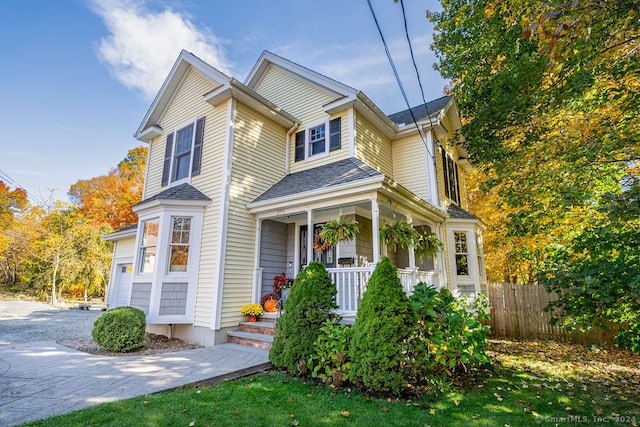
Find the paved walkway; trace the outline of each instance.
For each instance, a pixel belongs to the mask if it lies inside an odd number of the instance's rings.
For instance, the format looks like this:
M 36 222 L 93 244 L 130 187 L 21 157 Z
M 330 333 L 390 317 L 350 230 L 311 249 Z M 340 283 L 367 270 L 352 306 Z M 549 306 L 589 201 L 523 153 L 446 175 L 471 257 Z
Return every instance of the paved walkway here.
M 91 355 L 59 345 L 54 341 L 41 341 L 30 343 L 0 345 L 0 426 L 9 426 L 45 418 L 102 403 L 135 397 L 198 382 L 213 383 L 242 376 L 269 367 L 268 352 L 230 344 L 165 354 L 115 357 Z

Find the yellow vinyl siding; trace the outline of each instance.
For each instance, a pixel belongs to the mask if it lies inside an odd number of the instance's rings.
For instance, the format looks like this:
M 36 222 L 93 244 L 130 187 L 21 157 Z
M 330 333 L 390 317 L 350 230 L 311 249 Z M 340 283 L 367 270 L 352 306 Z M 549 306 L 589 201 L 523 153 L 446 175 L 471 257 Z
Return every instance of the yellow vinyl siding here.
M 191 184 L 212 199 L 204 213 L 198 276 L 194 322 L 195 326 L 211 327 L 214 295 L 217 290 L 218 276 L 218 248 L 220 216 L 220 205 L 225 172 L 224 155 L 226 143 L 226 128 L 228 121 L 226 101 L 210 111 L 206 118 L 202 157 L 201 174 L 192 178 Z
M 301 121 L 300 125 L 291 136 L 289 155 L 290 174 L 341 160 L 349 157 L 348 135 L 349 125 L 347 112 L 329 117 L 323 109 L 323 105 L 335 101 L 334 97 L 306 83 L 302 80 L 297 79 L 274 68 L 270 68 L 260 82 L 256 88 L 257 92 Z M 322 120 L 327 121 L 341 116 L 341 149 L 332 152 L 325 156 L 321 156 L 305 161 L 295 162 L 295 133 L 305 130 L 309 124 L 315 124 Z
M 247 212 L 246 205 L 285 176 L 285 148 L 286 134 L 288 130 L 270 121 L 242 104 L 237 103 L 233 151 L 233 157 L 227 226 L 223 294 L 222 298 L 224 302 L 221 315 L 221 327 L 237 326 L 240 310 L 243 305 L 251 302 L 254 265 L 256 222 L 255 217 Z
M 135 236 L 124 238 L 116 241 L 114 247 L 113 259 L 116 260 L 126 258 L 133 258 L 135 251 Z
M 394 141 L 392 146 L 393 158 L 393 179 L 397 182 L 425 200 L 428 200 L 428 180 L 425 155 L 426 156 L 424 143 L 419 136 L 415 135 L 409 137 Z
M 393 177 L 393 167 L 391 141 L 387 138 L 370 123 L 360 115 L 356 115 L 356 157 L 387 176 Z
M 210 81 L 194 70 L 190 68 L 167 109 L 163 114 L 159 124 L 164 131 L 163 135 L 154 139 L 150 145 L 149 167 L 145 184 L 143 199 L 148 198 L 166 189 L 161 187 L 162 170 L 167 134 L 174 131 L 176 127 L 202 116 L 210 116 L 213 112 L 213 108 L 203 100 L 202 96 L 216 87 Z M 207 126 L 210 117 L 207 117 Z

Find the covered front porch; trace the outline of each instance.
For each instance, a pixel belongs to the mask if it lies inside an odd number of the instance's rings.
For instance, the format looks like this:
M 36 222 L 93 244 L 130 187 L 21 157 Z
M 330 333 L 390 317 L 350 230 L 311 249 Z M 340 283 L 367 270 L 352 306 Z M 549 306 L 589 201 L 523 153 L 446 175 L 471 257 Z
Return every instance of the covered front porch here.
M 447 216 L 444 211 L 414 197 L 407 191 L 398 187 L 390 188 L 381 180 L 365 188 L 352 188 L 342 194 L 336 194 L 310 199 L 299 198 L 285 203 L 271 203 L 261 206 L 254 203 L 250 207 L 256 216 L 257 225 L 254 273 L 254 301 L 273 291 L 273 278 L 285 273 L 288 278 L 294 278 L 312 259 L 324 263 L 337 289 L 338 311 L 343 314 L 355 314 L 371 274 L 382 256 L 388 256 L 398 268 L 398 275 L 407 294 L 411 294 L 415 285 L 422 281 L 440 288 L 448 286 L 443 252 L 418 260 L 412 248 L 391 251 L 380 242 L 380 227 L 403 219 L 421 231 L 431 231 L 443 242 L 443 223 Z M 359 223 L 359 232 L 355 240 L 339 242 L 335 247 L 323 247 L 317 238 L 323 224 L 331 219 L 352 218 Z

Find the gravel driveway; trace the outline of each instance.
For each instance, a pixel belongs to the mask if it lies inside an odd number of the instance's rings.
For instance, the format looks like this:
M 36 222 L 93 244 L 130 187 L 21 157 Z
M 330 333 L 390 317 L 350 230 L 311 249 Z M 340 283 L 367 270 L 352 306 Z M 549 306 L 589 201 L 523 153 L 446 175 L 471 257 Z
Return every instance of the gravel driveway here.
M 104 311 L 98 310 L 81 310 L 77 308 L 69 308 L 57 309 L 43 303 L 23 301 L 0 301 L 0 345 L 18 344 L 41 341 L 56 341 L 66 339 L 91 339 L 91 333 L 94 322 Z

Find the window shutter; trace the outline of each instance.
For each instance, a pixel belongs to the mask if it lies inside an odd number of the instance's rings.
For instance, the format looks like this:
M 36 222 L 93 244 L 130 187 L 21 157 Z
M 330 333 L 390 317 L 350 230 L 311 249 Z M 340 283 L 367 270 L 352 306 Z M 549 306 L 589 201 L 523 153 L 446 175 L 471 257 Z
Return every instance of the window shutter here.
M 171 165 L 171 161 L 173 149 L 173 143 L 174 133 L 169 133 L 171 134 L 167 135 L 163 168 L 161 185 L 164 186 L 168 185 Z
M 443 148 L 441 152 L 442 162 L 442 169 L 444 186 L 445 194 L 446 197 L 450 197 L 449 186 L 449 182 L 448 165 L 446 152 L 445 152 Z
M 341 118 L 339 117 L 330 121 L 330 151 L 337 150 L 341 148 Z
M 200 174 L 201 170 L 202 150 L 204 133 L 205 117 L 202 117 L 197 120 L 196 127 L 195 141 L 194 145 L 193 154 L 192 170 L 191 175 L 194 176 Z
M 301 132 L 296 133 L 295 140 L 295 162 L 299 161 L 304 160 L 305 156 L 305 131 L 301 131 Z

